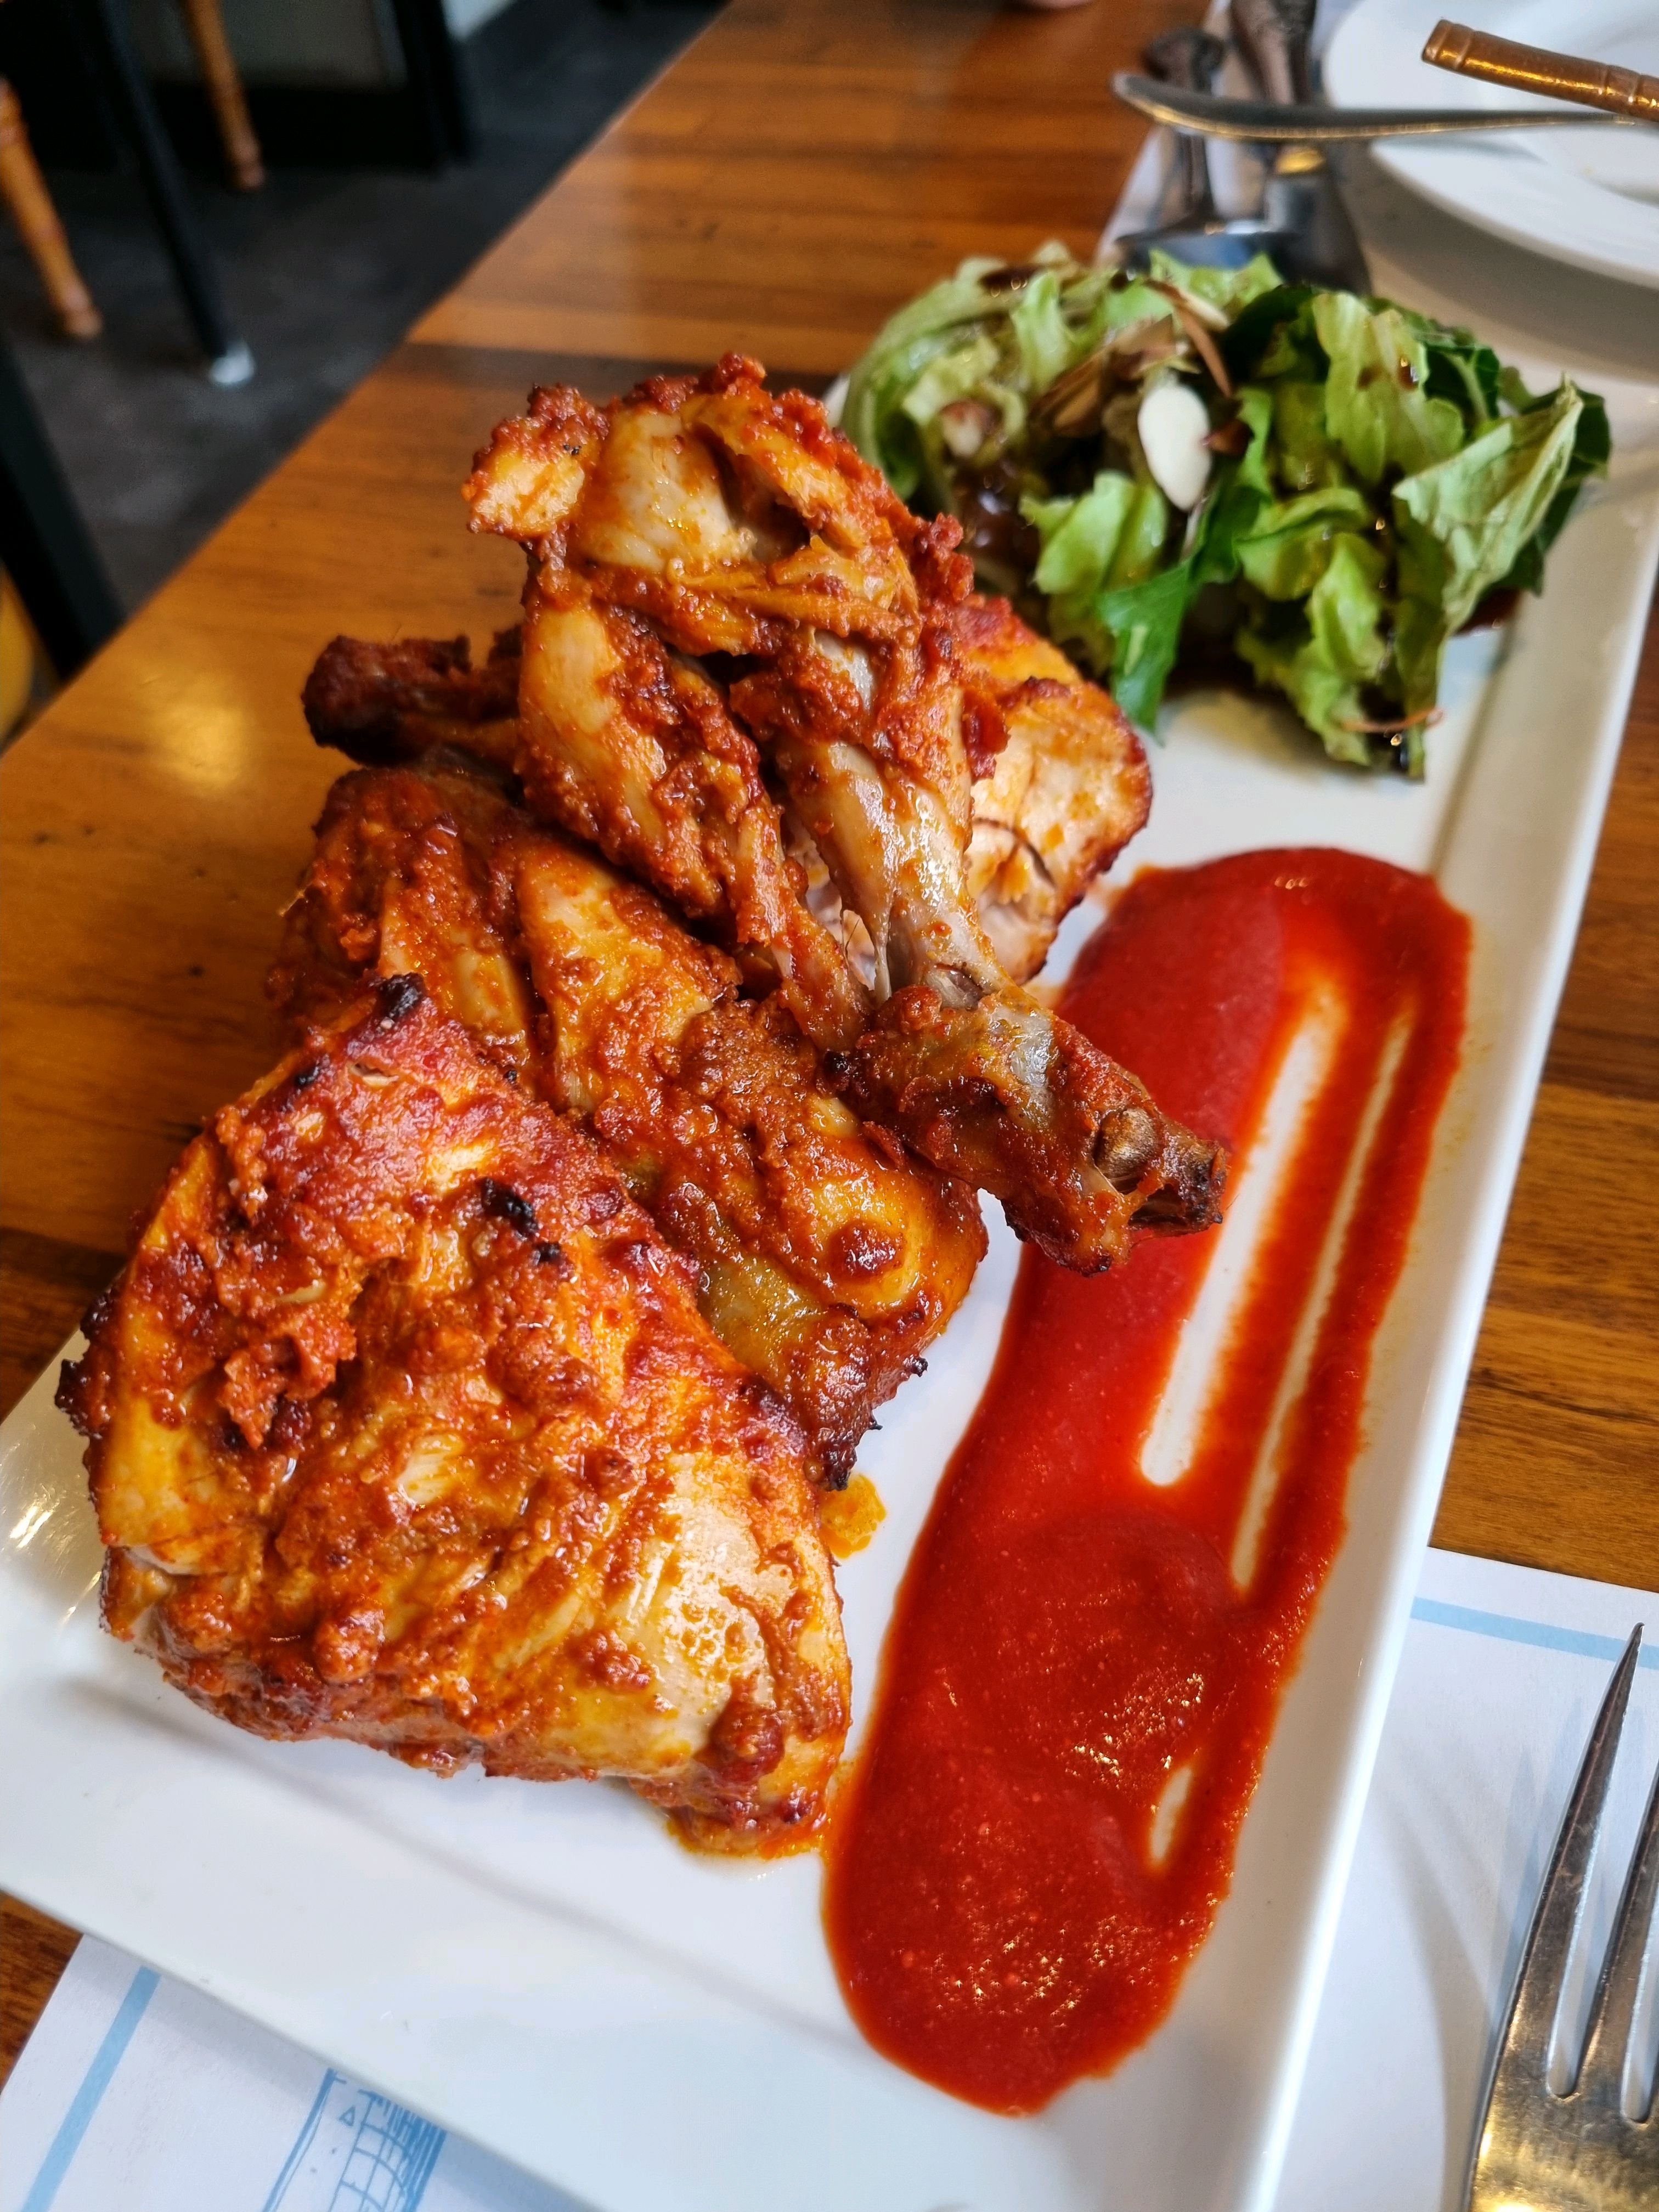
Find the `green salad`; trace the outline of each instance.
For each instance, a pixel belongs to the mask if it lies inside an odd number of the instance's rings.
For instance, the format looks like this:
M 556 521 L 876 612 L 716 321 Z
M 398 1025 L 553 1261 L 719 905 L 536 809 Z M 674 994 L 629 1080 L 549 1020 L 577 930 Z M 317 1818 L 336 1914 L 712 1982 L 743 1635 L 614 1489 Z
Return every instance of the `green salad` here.
M 1539 397 L 1472 335 L 1384 301 L 1283 283 L 1265 258 L 1236 271 L 1189 267 L 1155 254 L 1146 276 L 1082 266 L 1054 246 L 1019 267 L 975 259 L 891 319 L 851 375 L 842 427 L 908 502 L 959 517 L 980 579 L 1043 620 L 1051 635 L 1103 678 L 1129 715 L 1150 726 L 1177 658 L 1199 667 L 1229 652 L 1289 700 L 1334 758 L 1421 775 L 1447 639 L 1542 583 L 1545 556 L 1586 476 L 1604 471 L 1610 443 L 1603 402 L 1566 380 Z

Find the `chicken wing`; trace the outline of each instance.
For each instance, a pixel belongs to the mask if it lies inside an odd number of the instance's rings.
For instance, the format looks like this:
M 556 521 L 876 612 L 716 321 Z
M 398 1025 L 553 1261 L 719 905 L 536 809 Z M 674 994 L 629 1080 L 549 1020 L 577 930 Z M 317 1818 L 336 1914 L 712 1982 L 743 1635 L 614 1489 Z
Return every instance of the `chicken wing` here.
M 368 764 L 392 761 L 447 743 L 510 770 L 518 750 L 517 726 L 521 633 L 516 625 L 496 635 L 484 666 L 473 669 L 469 639 L 369 641 L 337 635 L 318 658 L 302 690 L 302 705 L 313 733 Z
M 83 1431 L 106 1560 L 104 1617 L 116 1635 L 142 1643 L 198 1704 L 266 1737 L 346 1736 L 440 1771 L 476 1761 L 494 1775 L 620 1778 L 718 1847 L 758 1848 L 811 1832 L 843 1745 L 849 1681 L 834 1584 L 794 1425 L 700 1320 L 688 1263 L 666 1248 L 586 1137 L 516 1090 L 410 976 L 390 978 L 216 1119 L 174 1169 L 124 1275 L 89 1318 L 90 1349 L 65 1375 L 59 1399 Z
M 973 595 L 950 611 L 965 744 L 972 779 L 966 887 L 1006 971 L 1024 982 L 1041 969 L 1060 922 L 1146 822 L 1151 781 L 1139 738 L 1109 695 L 1083 677 L 1058 649 L 1032 631 L 1005 601 Z M 322 653 L 302 693 L 307 719 L 316 739 L 368 764 L 417 757 L 443 744 L 511 769 L 520 755 L 516 687 L 519 631 L 498 635 L 484 671 L 472 671 L 465 640 L 377 642 L 337 637 Z M 807 870 L 812 902 L 836 935 L 845 937 L 845 915 L 811 841 L 789 848 Z M 861 954 L 869 942 L 859 923 L 854 943 Z
M 517 538 L 530 549 L 519 767 L 532 800 L 678 898 L 692 853 L 708 858 L 716 821 L 687 764 L 694 740 L 681 721 L 672 775 L 641 736 L 661 726 L 665 696 L 696 692 L 708 760 L 726 765 L 738 753 L 781 864 L 781 832 L 760 765 L 763 755 L 797 832 L 814 847 L 868 938 L 878 1012 L 851 1038 L 845 998 L 813 1004 L 818 981 L 784 949 L 778 966 L 814 1040 L 836 1048 L 847 1095 L 862 1115 L 896 1129 L 937 1167 L 998 1196 L 1015 1228 L 1065 1264 L 1089 1270 L 1121 1256 L 1133 1229 L 1200 1227 L 1217 1218 L 1218 1153 L 1161 1115 L 1141 1086 L 1010 981 L 967 890 L 971 787 L 953 641 L 970 580 L 954 522 L 913 517 L 807 398 L 766 392 L 757 364 L 731 356 L 701 380 L 655 378 L 602 411 L 566 390 L 538 392 L 526 415 L 500 426 L 468 484 L 476 526 Z M 740 939 L 775 926 L 755 909 L 737 922 Z
M 356 772 L 336 785 L 319 826 L 317 852 L 288 919 L 270 994 L 290 1019 L 324 1019 L 361 993 L 368 976 L 418 972 L 442 1009 L 464 1021 L 495 1059 L 556 1106 L 582 1119 L 671 1243 L 696 1261 L 701 1310 L 722 1341 L 784 1398 L 805 1432 L 819 1479 L 839 1486 L 871 1421 L 965 1295 L 985 1242 L 973 1195 L 861 1123 L 825 1081 L 817 1057 L 777 996 L 758 1004 L 740 997 L 733 962 L 690 937 L 656 899 L 557 834 L 538 827 L 479 776 L 435 760 L 418 767 Z

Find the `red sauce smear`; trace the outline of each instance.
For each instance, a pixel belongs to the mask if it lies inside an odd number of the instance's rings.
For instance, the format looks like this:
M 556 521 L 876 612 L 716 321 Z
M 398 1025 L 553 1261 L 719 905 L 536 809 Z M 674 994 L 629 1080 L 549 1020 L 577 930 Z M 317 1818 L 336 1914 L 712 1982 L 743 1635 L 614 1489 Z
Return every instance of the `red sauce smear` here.
M 1025 1255 L 989 1385 L 944 1481 L 901 1590 L 868 1741 L 838 1809 L 825 1890 L 828 1934 L 847 2000 L 864 2034 L 888 2057 L 964 2100 L 1010 2114 L 1038 2109 L 1071 2081 L 1108 2069 L 1161 2022 L 1229 1887 L 1237 1840 L 1287 1677 L 1340 1538 L 1373 1342 L 1400 1270 L 1462 1030 L 1469 928 L 1428 879 L 1338 850 L 1266 851 L 1138 878 L 1083 953 L 1062 1010 L 1193 1127 L 1227 1139 L 1241 1176 L 1288 1051 L 1321 1006 L 1332 1045 L 1322 1077 L 1310 1058 L 1309 1097 L 1204 1391 L 1184 1474 L 1160 1488 L 1141 1473 L 1141 1455 L 1218 1238 L 1144 1243 L 1124 1272 L 1085 1279 Z M 1243 1588 L 1234 1563 L 1259 1462 L 1278 1472 Z M 1191 1776 L 1179 1814 L 1158 1813 L 1182 1769 Z

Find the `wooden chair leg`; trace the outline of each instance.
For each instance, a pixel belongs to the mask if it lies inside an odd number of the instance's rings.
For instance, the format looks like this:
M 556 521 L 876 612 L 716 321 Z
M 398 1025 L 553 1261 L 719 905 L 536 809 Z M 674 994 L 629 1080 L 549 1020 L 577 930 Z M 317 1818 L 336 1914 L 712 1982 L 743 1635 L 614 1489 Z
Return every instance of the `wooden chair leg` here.
M 76 266 L 64 233 L 33 153 L 18 100 L 8 81 L 0 77 L 0 193 L 40 275 L 62 328 L 67 335 L 82 340 L 96 337 L 102 329 L 101 318 Z
M 230 178 L 236 189 L 257 190 L 265 180 L 261 149 L 252 125 L 241 82 L 225 31 L 220 0 L 179 0 L 213 106 Z

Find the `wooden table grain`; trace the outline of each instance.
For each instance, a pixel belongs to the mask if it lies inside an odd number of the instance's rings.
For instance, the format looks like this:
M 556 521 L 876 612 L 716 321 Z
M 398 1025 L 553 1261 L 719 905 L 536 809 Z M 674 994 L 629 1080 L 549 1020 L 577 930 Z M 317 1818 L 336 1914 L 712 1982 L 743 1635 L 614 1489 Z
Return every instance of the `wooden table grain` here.
M 205 545 L 0 763 L 0 1389 L 9 1407 L 118 1264 L 129 1220 L 200 1120 L 269 1062 L 261 977 L 323 793 L 341 764 L 309 744 L 296 695 L 317 649 L 334 632 L 483 635 L 514 617 L 521 568 L 511 548 L 467 536 L 458 489 L 474 447 L 534 380 L 569 377 L 601 393 L 644 370 L 750 349 L 777 371 L 818 380 L 847 363 L 890 308 L 971 251 L 1021 253 L 1050 235 L 1086 252 L 1120 191 L 1143 127 L 1110 100 L 1109 76 L 1185 9 L 1167 0 L 1110 0 L 1059 15 L 1002 11 L 981 0 L 737 0 Z M 1477 1353 L 1435 1537 L 1452 1548 L 1656 1588 L 1659 1583 L 1659 627 L 1651 629 L 1595 877 Z M 9 2066 L 75 1942 L 72 1933 L 9 1900 L 0 1918 L 0 2067 Z

